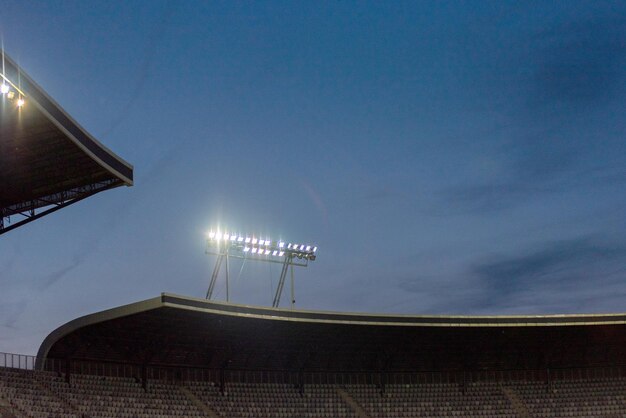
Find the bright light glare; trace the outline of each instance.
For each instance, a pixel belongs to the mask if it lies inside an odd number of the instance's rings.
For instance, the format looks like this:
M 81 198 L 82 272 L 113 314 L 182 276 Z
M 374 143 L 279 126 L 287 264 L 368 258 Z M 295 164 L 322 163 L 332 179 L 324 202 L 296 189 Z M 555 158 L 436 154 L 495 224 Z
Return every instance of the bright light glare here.
M 313 250 L 313 252 L 316 252 L 317 251 L 317 247 L 314 247 Z
M 247 247 L 244 247 L 243 251 L 245 252 L 249 252 L 250 250 L 250 248 L 246 246 Z
M 223 236 L 224 240 L 228 240 L 230 239 L 230 235 L 227 233 L 226 232 Z
M 0 92 L 3 94 L 5 94 L 9 92 L 9 86 L 7 84 L 3 83 L 0 88 Z
M 258 239 L 254 238 L 252 240 L 252 244 L 257 244 L 258 243 Z
M 245 239 L 245 243 L 250 243 L 251 242 L 251 238 L 247 237 Z
M 211 231 L 209 232 L 208 233 L 208 238 L 210 239 L 214 239 L 216 235 L 215 232 Z
M 279 256 L 282 256 L 280 257 L 284 256 L 284 251 L 280 251 L 279 254 Z
M 279 242 L 278 246 L 280 247 L 278 248 L 283 248 L 284 246 L 284 242 Z
M 274 256 L 276 256 L 278 253 L 277 249 L 276 251 L 275 249 L 272 254 Z
M 237 242 L 242 242 L 244 239 L 244 237 L 238 237 L 237 240 Z
M 271 251 L 268 249 L 269 250 L 265 250 L 265 255 L 269 255 Z
M 251 252 L 253 253 L 257 253 L 257 249 L 258 248 L 254 247 Z
M 231 241 L 235 241 L 237 239 L 236 235 L 231 235 L 230 239 Z
M 22 107 L 25 103 L 24 99 L 23 98 L 19 98 L 17 102 L 17 106 L 20 107 Z
M 311 250 L 311 246 L 307 246 L 306 249 L 306 251 L 310 251 Z
M 222 236 L 222 234 L 218 232 L 219 233 L 216 233 L 215 237 L 217 240 L 221 240 Z

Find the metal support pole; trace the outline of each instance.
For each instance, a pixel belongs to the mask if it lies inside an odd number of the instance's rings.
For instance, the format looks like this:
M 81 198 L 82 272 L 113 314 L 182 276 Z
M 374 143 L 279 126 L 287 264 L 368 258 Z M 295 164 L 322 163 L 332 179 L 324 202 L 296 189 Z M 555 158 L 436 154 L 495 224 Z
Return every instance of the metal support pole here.
M 286 256 L 284 261 L 276 291 L 272 306 L 276 308 L 279 306 L 283 288 L 287 273 L 289 267 L 292 262 L 292 256 Z
M 71 374 L 71 361 L 70 359 L 66 359 L 66 371 L 65 380 L 68 385 L 72 384 L 71 383 L 71 378 L 70 380 Z
M 207 289 L 206 299 L 211 299 L 216 282 L 221 266 L 222 261 L 224 256 L 223 254 L 219 254 L 217 259 L 216 262 L 212 275 L 208 290 Z
M 228 303 L 230 298 L 229 295 L 229 258 L 228 253 L 227 251 L 225 255 L 226 263 L 226 271 L 225 269 L 226 275 L 226 300 Z
M 295 303 L 295 298 L 294 279 L 294 271 L 293 266 L 292 264 L 290 270 L 291 276 L 291 307 L 293 311 Z

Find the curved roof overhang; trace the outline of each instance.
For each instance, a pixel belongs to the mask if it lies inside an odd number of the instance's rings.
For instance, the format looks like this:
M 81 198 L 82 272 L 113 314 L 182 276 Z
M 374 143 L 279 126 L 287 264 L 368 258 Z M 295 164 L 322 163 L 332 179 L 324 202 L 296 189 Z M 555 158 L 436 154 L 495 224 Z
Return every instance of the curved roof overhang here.
M 133 167 L 96 140 L 70 116 L 8 56 L 4 56 L 4 74 L 0 75 L 0 80 L 10 86 L 13 99 L 7 94 L 0 95 L 0 234 L 22 224 L 101 191 L 124 185 L 131 186 L 133 182 Z M 9 225 L 5 221 L 19 214 L 24 220 Z M 22 108 L 16 105 L 19 96 L 25 97 L 25 104 Z
M 361 314 L 279 309 L 222 303 L 163 293 L 159 297 L 78 318 L 56 329 L 43 342 L 37 355 L 41 358 L 66 359 L 191 367 L 223 368 L 256 370 L 387 371 L 490 370 L 604 366 L 622 365 L 626 357 L 626 314 L 506 316 L 426 316 Z

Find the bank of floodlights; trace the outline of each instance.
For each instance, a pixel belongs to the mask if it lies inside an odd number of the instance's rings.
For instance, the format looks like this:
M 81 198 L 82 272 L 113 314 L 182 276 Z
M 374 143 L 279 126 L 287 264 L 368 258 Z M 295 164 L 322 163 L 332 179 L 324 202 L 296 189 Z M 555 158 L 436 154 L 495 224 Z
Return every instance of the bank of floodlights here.
M 317 256 L 317 246 L 280 240 L 272 240 L 268 238 L 249 234 L 241 234 L 233 232 L 223 232 L 218 229 L 206 232 L 207 246 L 206 253 L 216 255 L 217 257 L 206 298 L 211 299 L 217 278 L 223 262 L 225 261 L 226 283 L 226 298 L 229 302 L 229 258 L 233 257 L 246 260 L 269 262 L 282 264 L 282 269 L 272 307 L 278 307 L 284 284 L 288 270 L 291 269 L 291 299 L 292 308 L 295 303 L 294 290 L 294 279 L 293 266 L 307 267 L 309 261 L 315 261 Z
M 226 232 L 219 232 L 211 231 L 207 233 L 207 245 L 215 249 L 219 252 L 238 253 L 249 255 L 275 257 L 281 258 L 290 257 L 313 261 L 316 259 L 317 246 L 303 244 L 280 241 L 273 241 L 269 239 L 264 239 L 248 235 L 233 234 Z
M 21 88 L 21 83 L 19 69 L 18 72 L 18 80 L 17 84 L 13 83 L 6 75 L 5 71 L 4 54 L 4 49 L 2 49 L 2 72 L 0 75 L 0 93 L 2 97 L 7 99 L 15 104 L 18 108 L 22 108 L 25 104 L 25 95 Z

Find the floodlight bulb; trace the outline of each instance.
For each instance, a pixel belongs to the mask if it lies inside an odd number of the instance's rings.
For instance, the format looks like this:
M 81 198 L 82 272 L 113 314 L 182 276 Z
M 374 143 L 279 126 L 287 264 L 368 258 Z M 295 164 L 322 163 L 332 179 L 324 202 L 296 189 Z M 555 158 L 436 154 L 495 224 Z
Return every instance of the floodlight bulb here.
M 251 238 L 247 237 L 245 239 L 245 243 L 250 243 L 251 242 Z
M 305 249 L 305 245 L 301 245 L 300 248 L 300 250 L 304 250 Z
M 228 240 L 230 239 L 230 235 L 226 233 L 225 232 L 223 236 L 224 240 Z
M 215 236 L 216 240 L 221 240 L 222 236 L 222 234 L 218 232 Z
M 290 242 L 288 245 L 288 249 L 291 249 L 292 248 L 292 244 Z
M 280 257 L 284 256 L 284 251 L 280 251 L 279 254 L 279 256 L 282 256 Z
M 7 94 L 8 93 L 10 89 L 8 85 L 4 83 L 3 83 L 0 88 L 0 92 L 3 94 Z
M 271 251 L 268 249 L 266 250 L 265 251 L 265 255 L 269 255 Z
M 209 233 L 208 231 L 208 235 L 207 233 L 209 239 L 214 239 L 216 235 L 215 232 L 211 231 Z
M 258 243 L 258 239 L 254 238 L 252 240 L 252 244 L 257 244 Z
M 245 252 L 249 252 L 250 250 L 250 248 L 246 246 L 247 247 L 244 247 L 243 251 Z
M 317 251 L 317 247 L 313 247 L 313 252 L 316 252 Z
M 242 242 L 244 241 L 244 237 L 241 237 L 241 236 L 237 238 L 237 242 Z
M 230 239 L 231 241 L 235 241 L 237 238 L 237 236 L 235 235 L 231 235 Z
M 13 100 L 15 96 L 15 92 L 13 91 L 9 91 L 7 94 L 7 98 L 11 100 Z
M 17 102 L 17 106 L 20 107 L 24 106 L 25 102 L 23 98 L 19 98 Z
M 251 252 L 253 253 L 257 253 L 257 248 L 255 247 L 253 247 Z
M 274 256 L 276 256 L 278 253 L 277 249 L 276 251 L 275 249 L 272 254 Z
M 284 242 L 279 242 L 278 246 L 280 247 L 278 248 L 283 248 L 284 246 Z
M 306 249 L 306 251 L 310 251 L 311 250 L 311 246 L 307 246 Z

